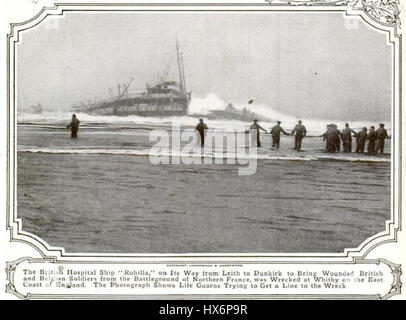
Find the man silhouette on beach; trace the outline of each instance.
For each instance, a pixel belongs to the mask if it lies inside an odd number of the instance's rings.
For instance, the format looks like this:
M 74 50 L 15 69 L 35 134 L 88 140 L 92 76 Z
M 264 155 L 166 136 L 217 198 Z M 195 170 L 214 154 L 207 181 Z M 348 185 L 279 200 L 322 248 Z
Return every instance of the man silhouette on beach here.
M 71 128 L 71 138 L 77 138 L 77 133 L 79 128 L 79 124 L 80 122 L 77 118 L 75 114 L 74 115 L 73 113 L 71 122 L 67 127 L 68 129 Z
M 384 151 L 385 138 L 389 138 L 389 136 L 386 129 L 385 130 L 384 125 L 385 124 L 381 123 L 376 131 L 377 142 L 376 147 L 376 153 L 383 153 Z
M 355 138 L 356 136 L 356 144 L 357 142 L 356 152 L 359 153 L 363 154 L 365 149 L 365 143 L 368 138 L 368 134 L 367 129 L 366 127 L 363 127 L 362 130 L 357 133 L 356 132 Z
M 205 131 L 208 130 L 208 126 L 203 122 L 203 119 L 199 119 L 199 122 L 195 129 L 199 132 L 200 136 L 201 147 L 205 146 L 204 145 L 205 135 Z
M 277 121 L 277 125 L 276 125 L 272 128 L 270 132 L 272 136 L 272 147 L 278 149 L 279 149 L 280 145 L 280 138 L 281 132 L 286 135 L 290 135 L 286 131 L 285 132 L 281 126 L 280 127 L 281 121 Z
M 258 124 L 258 120 L 256 119 L 255 119 L 253 124 L 250 126 L 250 130 L 256 130 L 256 135 L 257 147 L 261 147 L 260 134 L 259 130 L 263 130 L 266 134 L 268 132 Z
M 301 120 L 299 120 L 298 123 L 292 131 L 292 135 L 295 134 L 295 148 L 293 148 L 299 152 L 301 149 L 301 143 L 303 139 L 306 135 L 307 131 L 306 132 L 306 127 L 303 125 Z
M 371 126 L 368 135 L 368 155 L 375 155 L 376 151 L 375 149 L 375 145 L 377 137 L 376 135 L 375 128 L 374 126 Z
M 341 137 L 343 145 L 343 151 L 346 153 L 351 153 L 352 151 L 352 133 L 356 134 L 356 132 L 350 128 L 348 123 L 346 123 L 344 128 L 341 133 Z

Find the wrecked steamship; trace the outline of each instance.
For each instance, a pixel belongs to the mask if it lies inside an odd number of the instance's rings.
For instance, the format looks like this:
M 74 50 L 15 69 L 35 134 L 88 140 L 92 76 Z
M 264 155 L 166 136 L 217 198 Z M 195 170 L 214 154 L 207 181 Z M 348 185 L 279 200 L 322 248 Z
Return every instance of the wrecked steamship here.
M 77 105 L 72 107 L 72 111 L 78 113 L 80 112 L 95 115 L 103 115 L 126 116 L 130 115 L 149 116 L 166 116 L 183 115 L 187 114 L 188 107 L 191 99 L 191 92 L 187 92 L 185 79 L 182 53 L 180 53 L 178 44 L 176 42 L 176 52 L 179 76 L 179 82 L 175 81 L 164 81 L 158 77 L 158 83 L 153 86 L 147 85 L 145 91 L 139 94 L 129 94 L 128 89 L 133 79 L 129 83 L 122 86 L 118 85 L 118 92 L 117 96 L 104 100 L 98 101 L 93 103 Z

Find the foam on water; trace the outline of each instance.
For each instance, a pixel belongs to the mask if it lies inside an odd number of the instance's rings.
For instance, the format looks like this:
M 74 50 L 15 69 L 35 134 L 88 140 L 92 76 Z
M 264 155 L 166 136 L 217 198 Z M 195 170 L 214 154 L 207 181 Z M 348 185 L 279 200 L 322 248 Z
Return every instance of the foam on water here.
M 159 151 L 155 151 L 148 148 L 144 149 L 121 149 L 93 147 L 69 148 L 41 148 L 19 147 L 17 152 L 34 153 L 59 154 L 94 154 L 117 155 L 148 156 L 162 156 L 187 158 L 192 157 L 224 158 L 228 157 L 240 159 L 252 159 L 254 158 L 262 160 L 278 160 L 301 161 L 316 161 L 320 160 L 331 161 L 361 162 L 390 163 L 390 158 L 384 158 L 372 156 L 353 156 L 333 155 L 305 154 L 298 156 L 287 154 L 281 154 L 275 155 L 263 150 L 259 153 L 251 152 L 247 149 L 243 152 L 239 152 L 226 154 L 226 150 L 222 150 L 216 149 L 211 152 L 201 152 L 194 150 L 196 152 L 182 152 L 172 151 L 168 149 L 160 149 Z

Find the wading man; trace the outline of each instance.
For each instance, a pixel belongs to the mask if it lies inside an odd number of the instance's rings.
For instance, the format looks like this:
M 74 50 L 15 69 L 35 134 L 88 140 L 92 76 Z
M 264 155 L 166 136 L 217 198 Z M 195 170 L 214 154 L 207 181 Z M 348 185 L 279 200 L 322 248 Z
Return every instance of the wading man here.
M 386 137 L 387 138 L 389 138 L 387 131 L 384 127 L 384 125 L 382 122 L 379 126 L 379 129 L 376 130 L 377 143 L 376 146 L 376 152 L 383 153 L 384 151 L 384 146 Z
M 338 131 L 337 125 L 333 124 L 332 125 L 333 135 L 334 137 L 333 142 L 335 146 L 334 147 L 335 152 L 340 152 L 341 140 L 341 133 L 339 129 Z
M 301 120 L 299 120 L 298 123 L 292 131 L 292 135 L 295 134 L 295 150 L 300 151 L 301 147 L 301 143 L 307 132 L 305 126 L 303 125 Z
M 196 125 L 196 130 L 198 131 L 200 135 L 200 140 L 202 148 L 204 146 L 204 142 L 205 138 L 206 130 L 208 130 L 208 126 L 203 122 L 203 119 L 199 119 L 199 122 L 197 126 Z
M 329 131 L 331 130 L 331 126 L 329 125 L 327 125 L 327 129 L 326 132 L 319 136 L 322 137 L 323 137 L 323 141 L 327 142 L 326 143 L 325 147 L 325 151 L 328 152 L 329 150 Z
M 365 143 L 368 137 L 367 127 L 363 127 L 363 129 L 357 133 L 356 134 L 356 141 L 357 145 L 356 150 L 357 153 L 362 153 L 363 155 L 365 148 Z
M 371 126 L 368 135 L 368 155 L 374 155 L 375 153 L 375 143 L 377 138 L 376 136 L 375 127 L 373 126 Z
M 281 122 L 279 121 L 277 121 L 277 125 L 276 125 L 272 128 L 270 132 L 272 136 L 272 147 L 278 149 L 279 149 L 280 145 L 280 138 L 281 132 L 286 135 L 288 135 L 290 134 L 285 131 L 284 131 L 282 127 L 280 126 Z
M 266 134 L 268 132 L 258 124 L 258 120 L 256 119 L 255 119 L 253 124 L 250 126 L 250 130 L 256 130 L 255 135 L 256 133 L 256 141 L 257 147 L 261 147 L 260 134 L 259 130 L 263 130 Z
M 341 133 L 341 137 L 343 145 L 343 150 L 345 153 L 349 153 L 352 152 L 352 133 L 356 134 L 356 132 L 350 128 L 348 123 L 346 123 L 344 128 Z
M 330 153 L 334 153 L 338 151 L 339 151 L 340 141 L 340 131 L 338 130 L 336 125 L 332 124 L 331 123 L 330 128 L 327 132 L 327 136 L 328 146 L 327 151 Z
M 75 114 L 73 114 L 71 123 L 67 126 L 68 129 L 71 128 L 71 138 L 77 138 L 77 133 L 79 129 L 79 125 L 80 121 L 77 119 Z

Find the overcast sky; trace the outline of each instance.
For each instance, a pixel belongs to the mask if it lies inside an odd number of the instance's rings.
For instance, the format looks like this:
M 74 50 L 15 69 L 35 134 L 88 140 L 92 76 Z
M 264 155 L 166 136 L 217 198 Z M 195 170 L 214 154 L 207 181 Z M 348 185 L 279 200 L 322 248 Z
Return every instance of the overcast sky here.
M 302 118 L 369 120 L 389 120 L 391 108 L 391 49 L 384 34 L 374 31 L 361 21 L 356 29 L 347 28 L 342 13 L 267 13 L 143 13 L 67 13 L 64 19 L 47 19 L 34 29 L 23 32 L 17 51 L 17 95 L 19 108 L 40 102 L 46 108 L 68 110 L 72 103 L 89 99 L 109 97 L 109 88 L 117 91 L 117 84 L 127 82 L 133 77 L 132 90 L 145 88 L 145 84 L 156 81 L 158 68 L 163 72 L 169 69 L 169 74 L 177 80 L 175 41 L 177 37 L 184 57 L 187 88 L 200 97 L 213 93 L 227 102 L 242 103 L 251 99 L 268 105 L 278 111 Z

